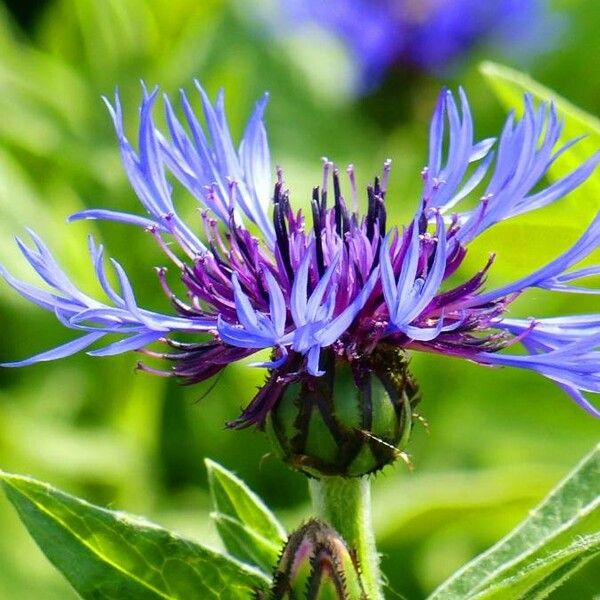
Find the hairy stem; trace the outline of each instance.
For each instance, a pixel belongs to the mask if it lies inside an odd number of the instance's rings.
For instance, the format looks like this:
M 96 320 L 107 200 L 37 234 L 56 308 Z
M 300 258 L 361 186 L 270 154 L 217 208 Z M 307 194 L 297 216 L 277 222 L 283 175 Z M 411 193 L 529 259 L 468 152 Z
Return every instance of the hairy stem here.
M 318 480 L 310 479 L 309 486 L 315 515 L 330 524 L 345 540 L 351 548 L 355 549 L 362 573 L 363 583 L 369 600 L 385 600 L 382 591 L 379 564 L 379 556 L 376 549 L 371 513 L 371 489 L 369 477 L 356 478 L 324 477 Z

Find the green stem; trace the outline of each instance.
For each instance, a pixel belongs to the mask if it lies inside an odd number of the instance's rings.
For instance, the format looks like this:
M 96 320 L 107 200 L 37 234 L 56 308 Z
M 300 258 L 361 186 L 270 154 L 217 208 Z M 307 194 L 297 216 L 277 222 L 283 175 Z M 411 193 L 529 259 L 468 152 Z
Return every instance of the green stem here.
M 379 562 L 379 556 L 376 549 L 371 513 L 371 492 L 370 481 L 368 477 L 356 478 L 324 477 L 320 479 L 310 479 L 309 485 L 315 516 L 324 520 L 334 528 L 356 552 L 359 561 L 366 593 L 369 600 L 383 600 Z

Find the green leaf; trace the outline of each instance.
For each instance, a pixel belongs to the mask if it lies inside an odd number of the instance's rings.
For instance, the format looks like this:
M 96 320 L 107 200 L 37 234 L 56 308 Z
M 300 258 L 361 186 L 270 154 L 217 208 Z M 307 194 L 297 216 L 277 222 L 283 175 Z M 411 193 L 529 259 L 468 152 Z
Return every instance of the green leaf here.
M 211 514 L 225 547 L 234 557 L 257 566 L 266 572 L 272 572 L 276 564 L 286 539 L 285 529 L 257 495 L 249 489 L 247 485 L 237 477 L 217 463 L 207 459 L 206 464 L 214 510 Z
M 428 600 L 453 600 L 473 598 L 542 598 L 571 574 L 600 551 L 600 444 L 570 473 L 538 507 L 531 512 L 526 520 L 497 544 L 465 566 L 433 592 Z M 510 595 L 507 590 L 518 590 L 520 594 Z
M 597 150 L 597 144 L 600 140 L 600 119 L 588 113 L 570 102 L 551 89 L 539 83 L 526 74 L 511 68 L 489 61 L 481 63 L 480 69 L 500 98 L 508 106 L 520 105 L 524 93 L 529 92 L 539 100 L 552 101 L 556 104 L 558 110 L 569 121 L 564 125 L 576 135 L 589 134 L 592 140 L 596 139 L 596 144 L 589 144 L 592 151 Z
M 545 598 L 587 562 L 600 554 L 600 533 L 583 537 L 574 541 L 569 547 L 550 553 L 539 559 L 532 562 L 513 575 L 500 580 L 475 596 L 476 600 L 506 600 L 510 598 L 519 599 L 532 599 Z
M 234 560 L 176 535 L 144 520 L 124 513 L 106 510 L 64 493 L 48 485 L 27 477 L 0 472 L 0 477 L 7 495 L 34 539 L 53 564 L 61 571 L 84 599 L 97 600 L 151 600 L 155 599 L 182 600 L 249 600 L 256 589 L 264 590 L 270 581 L 257 571 Z
M 236 520 L 219 513 L 211 513 L 211 517 L 214 521 L 222 541 L 230 554 L 244 562 L 254 565 L 266 573 L 272 573 L 282 549 L 283 545 L 277 545 L 268 540 L 249 527 L 242 524 Z

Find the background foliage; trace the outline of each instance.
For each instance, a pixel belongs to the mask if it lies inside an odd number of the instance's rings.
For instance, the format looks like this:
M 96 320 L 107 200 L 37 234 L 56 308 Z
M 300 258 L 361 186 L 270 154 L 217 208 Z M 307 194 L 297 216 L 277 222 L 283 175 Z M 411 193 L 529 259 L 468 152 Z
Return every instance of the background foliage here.
M 99 97 L 119 86 L 130 125 L 134 126 L 142 79 L 174 95 L 180 86 L 189 90 L 195 76 L 213 93 L 224 86 L 233 130 L 238 132 L 254 100 L 267 88 L 271 93 L 268 121 L 273 157 L 284 169 L 295 202 L 304 202 L 320 176 L 320 157 L 326 155 L 341 165 L 354 162 L 360 182 L 366 182 L 388 156 L 395 160 L 389 204 L 393 220 L 403 221 L 414 209 L 425 152 L 427 123 L 439 86 L 464 84 L 470 96 L 480 137 L 498 131 L 504 111 L 476 68 L 481 59 L 498 59 L 523 70 L 593 114 L 600 114 L 600 37 L 600 8 L 595 0 L 565 0 L 553 3 L 563 30 L 543 54 L 511 59 L 481 48 L 445 77 L 417 76 L 389 81 L 368 97 L 356 98 L 351 93 L 352 64 L 336 42 L 292 30 L 273 40 L 264 22 L 247 10 L 251 3 L 217 0 L 52 0 L 30 6 L 19 2 L 18 22 L 6 6 L 0 9 L 0 261 L 20 275 L 27 276 L 12 239 L 30 224 L 50 243 L 73 274 L 94 290 L 92 271 L 82 249 L 91 230 L 127 268 L 147 304 L 163 305 L 151 267 L 164 262 L 149 237 L 119 225 L 65 224 L 65 216 L 87 205 L 132 209 L 137 203 L 122 174 L 111 124 Z M 98 504 L 134 512 L 207 543 L 217 544 L 214 526 L 208 519 L 209 497 L 202 459 L 207 455 L 236 472 L 293 528 L 306 513 L 306 481 L 269 458 L 267 441 L 257 432 L 226 432 L 221 425 L 237 413 L 263 375 L 236 364 L 215 381 L 191 388 L 133 372 L 135 356 L 101 359 L 81 357 L 20 370 L 0 370 L 0 466 L 9 471 L 30 474 Z M 401 466 L 384 471 L 375 484 L 375 519 L 385 573 L 401 597 L 420 599 L 454 570 L 507 532 L 598 439 L 599 424 L 579 409 L 554 386 L 526 372 L 487 369 L 446 358 L 414 356 L 413 367 L 425 397 L 420 411 L 431 423 L 431 434 L 417 427 L 410 448 L 416 470 L 411 473 Z M 66 599 L 76 597 L 35 546 L 4 498 L 0 500 L 0 598 Z M 517 275 L 567 246 L 578 233 L 549 212 L 498 228 L 473 250 L 469 265 L 479 265 L 491 246 L 499 253 L 491 283 Z M 63 341 L 70 335 L 43 313 L 0 285 L 1 361 L 19 358 Z M 565 312 L 592 310 L 594 300 L 564 296 L 551 302 L 542 291 L 519 302 L 514 313 Z M 591 598 L 600 587 L 598 561 L 594 561 L 552 598 Z

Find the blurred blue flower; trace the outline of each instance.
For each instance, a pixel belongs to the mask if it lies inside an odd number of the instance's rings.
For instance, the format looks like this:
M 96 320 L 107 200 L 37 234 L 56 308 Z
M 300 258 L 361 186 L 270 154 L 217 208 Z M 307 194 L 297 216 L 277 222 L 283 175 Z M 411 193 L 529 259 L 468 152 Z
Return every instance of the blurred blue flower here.
M 237 149 L 227 125 L 222 93 L 213 105 L 198 84 L 206 128 L 199 123 L 185 94 L 181 93 L 182 122 L 165 96 L 166 133 L 155 127 L 152 114 L 159 92 L 143 93 L 137 152 L 125 135 L 119 98 L 110 106 L 125 169 L 146 214 L 136 215 L 110 210 L 85 210 L 70 219 L 104 219 L 140 226 L 151 234 L 175 266 L 188 295 L 184 302 L 169 288 L 166 269 L 158 269 L 158 279 L 176 314 L 163 314 L 140 307 L 123 267 L 111 259 L 120 290 L 113 288 L 105 271 L 104 250 L 90 239 L 89 250 L 94 270 L 108 300 L 102 302 L 83 293 L 62 270 L 42 241 L 31 231 L 34 248 L 18 240 L 23 255 L 50 289 L 42 289 L 18 280 L 1 268 L 7 283 L 32 302 L 54 313 L 65 326 L 83 334 L 74 341 L 8 366 L 21 366 L 71 355 L 114 333 L 118 339 L 88 353 L 105 356 L 133 350 L 174 363 L 166 372 L 140 363 L 141 370 L 182 377 L 188 383 L 202 381 L 230 364 L 263 349 L 271 349 L 271 358 L 256 365 L 270 369 L 269 378 L 236 424 L 262 423 L 288 383 L 320 378 L 331 365 L 349 366 L 358 382 L 370 376 L 374 361 L 416 350 L 460 357 L 485 365 L 507 365 L 529 369 L 554 381 L 591 414 L 600 415 L 583 393 L 600 393 L 600 314 L 521 320 L 505 316 L 509 306 L 522 292 L 534 288 L 573 293 L 600 293 L 578 282 L 600 273 L 600 265 L 575 267 L 600 245 L 600 214 L 572 247 L 535 272 L 497 289 L 483 290 L 493 258 L 470 278 L 453 285 L 448 280 L 462 264 L 469 242 L 497 223 L 558 201 L 588 178 L 600 160 L 598 152 L 565 177 L 546 186 L 541 183 L 550 165 L 577 140 L 558 145 L 562 127 L 553 105 L 535 105 L 527 95 L 522 119 L 509 115 L 498 139 L 475 140 L 469 104 L 461 89 L 458 104 L 453 94 L 443 89 L 431 120 L 428 164 L 423 171 L 423 191 L 412 222 L 405 228 L 388 227 L 385 208 L 390 162 L 367 189 L 367 212 L 361 216 L 353 166 L 347 168 L 349 195 L 343 196 L 339 170 L 328 160 L 324 162 L 321 185 L 313 188 L 310 225 L 301 210 L 293 211 L 280 169 L 272 187 L 270 153 L 263 121 L 266 97 L 258 102 Z M 184 186 L 200 205 L 203 237 L 179 217 L 172 199 L 172 180 Z M 458 209 L 463 199 L 480 198 L 474 208 Z M 167 346 L 168 351 L 152 349 L 155 341 Z
M 546 45 L 541 34 L 548 22 L 546 12 L 546 0 L 329 0 L 325 2 L 318 0 L 281 0 L 286 20 L 295 23 L 312 23 L 332 32 L 342 40 L 351 51 L 361 73 L 363 86 L 368 89 L 374 86 L 388 69 L 396 65 L 432 72 L 442 71 L 478 43 L 484 41 L 507 48 L 517 45 L 523 50 Z

